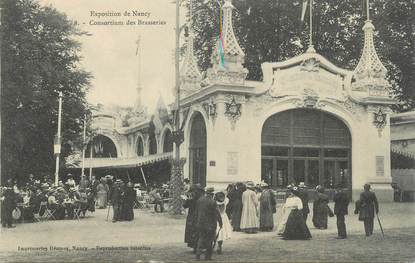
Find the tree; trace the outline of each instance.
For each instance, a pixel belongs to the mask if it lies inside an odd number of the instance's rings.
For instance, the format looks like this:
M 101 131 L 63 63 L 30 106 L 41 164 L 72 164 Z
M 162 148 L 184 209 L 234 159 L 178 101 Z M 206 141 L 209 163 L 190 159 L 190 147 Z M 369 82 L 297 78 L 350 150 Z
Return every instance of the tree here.
M 301 23 L 300 18 L 302 1 L 296 0 L 249 0 L 239 1 L 233 0 L 235 10 L 233 20 L 235 34 L 246 55 L 245 66 L 249 71 L 247 78 L 251 80 L 262 80 L 261 63 L 268 61 L 282 61 L 304 52 L 308 45 L 308 23 Z M 395 109 L 401 111 L 415 108 L 415 93 L 414 82 L 415 62 L 414 58 L 415 46 L 414 13 L 415 1 L 401 1 L 373 0 L 371 6 L 371 18 L 377 30 L 376 43 L 378 54 L 388 70 L 388 78 L 392 85 L 393 95 L 401 102 Z M 318 53 L 324 56 L 338 66 L 352 70 L 357 66 L 363 46 L 363 35 L 362 28 L 366 19 L 362 7 L 362 1 L 330 0 L 332 1 L 314 1 L 313 30 L 313 44 Z M 196 33 L 195 50 L 201 70 L 206 70 L 210 65 L 210 59 L 216 39 L 219 34 L 219 10 L 217 1 L 210 1 L 209 5 L 202 4 L 201 1 L 194 1 L 195 9 L 201 10 L 194 18 L 194 29 Z
M 73 145 L 81 143 L 84 113 L 88 111 L 85 96 L 89 86 L 90 74 L 81 69 L 79 65 L 81 58 L 79 54 L 80 45 L 74 38 L 85 33 L 77 29 L 76 25 L 63 14 L 51 7 L 43 7 L 35 0 L 4 0 L 2 6 L 3 10 L 2 43 L 2 94 L 1 99 L 2 123 L 2 142 L 1 147 L 2 155 L 2 182 L 11 177 L 23 179 L 29 172 L 37 176 L 41 174 L 53 174 L 54 168 L 53 140 L 57 130 L 58 92 L 63 91 L 62 140 L 62 157 L 69 155 L 72 151 Z

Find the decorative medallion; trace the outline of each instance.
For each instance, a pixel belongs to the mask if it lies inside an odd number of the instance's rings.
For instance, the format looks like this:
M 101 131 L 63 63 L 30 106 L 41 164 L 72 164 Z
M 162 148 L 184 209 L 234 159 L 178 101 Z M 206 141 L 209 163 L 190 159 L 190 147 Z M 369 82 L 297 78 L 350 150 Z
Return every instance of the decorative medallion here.
M 373 122 L 374 126 L 379 130 L 379 136 L 381 132 L 386 125 L 387 124 L 386 113 L 383 112 L 381 108 L 379 108 L 378 112 L 375 112 L 373 116 L 374 116 Z
M 311 59 L 304 60 L 301 64 L 301 69 L 302 71 L 313 72 L 318 72 L 319 70 L 320 62 L 315 58 L 309 58 Z
M 237 120 L 240 118 L 241 114 L 241 108 L 242 104 L 241 103 L 237 103 L 234 96 L 232 96 L 232 99 L 230 103 L 226 102 L 225 103 L 225 114 L 230 120 L 232 125 L 232 129 L 234 129 L 234 126 Z

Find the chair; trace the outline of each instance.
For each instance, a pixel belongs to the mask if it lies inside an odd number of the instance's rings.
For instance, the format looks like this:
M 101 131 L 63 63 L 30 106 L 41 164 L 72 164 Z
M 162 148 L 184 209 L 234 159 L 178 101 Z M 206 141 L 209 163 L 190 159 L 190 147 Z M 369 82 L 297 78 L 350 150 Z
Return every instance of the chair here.
M 82 210 L 82 203 L 78 202 L 75 202 L 74 204 L 73 215 L 73 219 L 75 219 L 76 218 L 79 222 L 80 218 L 80 214 Z
M 146 208 L 147 204 L 148 205 L 146 200 L 145 200 L 144 196 L 137 196 L 134 204 L 134 208 L 142 209 Z
M 47 201 L 42 201 L 40 204 L 38 211 L 35 213 L 34 214 L 34 219 L 38 222 L 40 222 L 44 220 L 47 220 L 48 218 L 49 213 L 46 213 L 47 209 Z
M 56 208 L 51 207 L 48 203 L 46 206 L 45 215 L 46 219 L 49 220 L 51 219 L 56 220 L 56 219 L 54 215 L 56 211 Z

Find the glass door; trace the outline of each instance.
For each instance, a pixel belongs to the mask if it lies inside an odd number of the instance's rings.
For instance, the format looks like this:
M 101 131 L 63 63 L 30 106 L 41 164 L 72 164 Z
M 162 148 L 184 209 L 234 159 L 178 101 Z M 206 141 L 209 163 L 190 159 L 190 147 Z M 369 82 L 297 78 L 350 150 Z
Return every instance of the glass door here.
M 276 162 L 276 173 L 275 178 L 273 182 L 273 186 L 275 181 L 275 185 L 279 187 L 283 187 L 287 186 L 288 182 L 288 160 L 281 160 L 277 159 Z
M 273 187 L 277 185 L 276 184 L 274 185 L 272 181 L 274 167 L 273 163 L 273 159 L 269 158 L 263 158 L 262 161 L 262 170 L 261 179 Z

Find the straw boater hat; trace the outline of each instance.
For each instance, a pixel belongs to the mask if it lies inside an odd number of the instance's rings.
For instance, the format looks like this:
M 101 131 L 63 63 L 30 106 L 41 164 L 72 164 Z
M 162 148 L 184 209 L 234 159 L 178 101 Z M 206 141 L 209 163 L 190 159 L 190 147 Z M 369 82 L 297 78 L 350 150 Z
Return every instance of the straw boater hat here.
M 214 187 L 207 187 L 205 191 L 207 192 L 205 193 L 212 194 L 214 193 Z
M 251 189 L 255 188 L 255 184 L 251 181 L 249 181 L 245 183 L 246 187 Z
M 300 182 L 298 186 L 300 188 L 305 188 L 306 186 L 304 182 Z
M 268 187 L 269 186 L 265 181 L 261 181 L 260 185 L 259 183 L 260 187 Z

